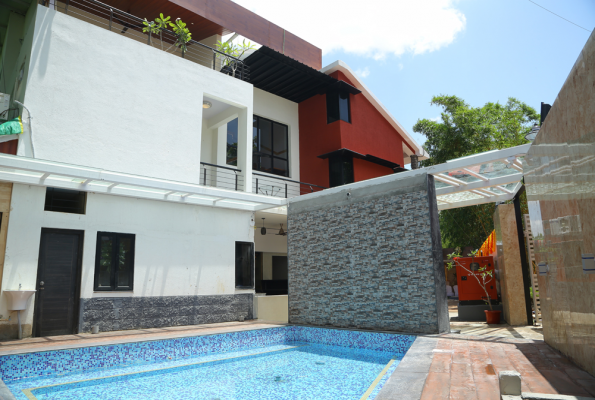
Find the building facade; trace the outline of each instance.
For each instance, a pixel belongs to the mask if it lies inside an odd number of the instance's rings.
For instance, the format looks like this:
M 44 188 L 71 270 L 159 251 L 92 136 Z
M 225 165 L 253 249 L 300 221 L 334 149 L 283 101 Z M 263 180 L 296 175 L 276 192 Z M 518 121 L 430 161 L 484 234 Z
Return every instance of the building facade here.
M 24 335 L 43 336 L 91 331 L 96 325 L 101 331 L 197 324 L 254 318 L 253 297 L 258 292 L 273 294 L 287 291 L 287 198 L 329 187 L 336 157 L 319 158 L 325 153 L 348 150 L 364 156 L 352 156 L 354 181 L 394 173 L 394 165 L 404 166 L 410 154 L 424 156 L 420 148 L 342 62 L 321 70 L 319 49 L 290 34 L 261 37 L 259 26 L 268 26 L 273 33 L 281 28 L 226 0 L 208 11 L 163 1 L 126 9 L 118 0 L 106 2 L 24 2 L 3 13 L 1 91 L 11 99 L 0 117 L 6 120 L 22 117 L 23 133 L 0 142 L 0 213 L 0 259 L 1 265 L 0 338 L 17 336 L 17 318 L 8 292 L 18 289 L 35 291 L 21 317 Z M 182 52 L 169 32 L 149 37 L 138 22 L 162 13 L 187 21 L 195 39 Z M 212 49 L 215 43 L 228 33 L 237 33 L 263 46 L 239 61 Z M 341 121 L 341 97 L 348 92 L 352 122 Z M 324 105 L 340 118 L 329 123 Z M 332 145 L 323 146 L 325 134 L 333 139 Z M 238 22 L 250 17 L 253 25 Z

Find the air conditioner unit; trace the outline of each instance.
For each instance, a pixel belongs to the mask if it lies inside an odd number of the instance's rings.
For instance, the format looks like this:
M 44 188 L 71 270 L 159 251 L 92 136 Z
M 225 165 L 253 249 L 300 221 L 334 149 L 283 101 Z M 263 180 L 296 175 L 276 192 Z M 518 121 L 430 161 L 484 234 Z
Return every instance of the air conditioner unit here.
M 4 113 L 4 111 L 8 110 L 10 105 L 10 96 L 11 95 L 7 94 L 0 93 L 0 119 L 4 120 L 8 119 L 8 113 Z

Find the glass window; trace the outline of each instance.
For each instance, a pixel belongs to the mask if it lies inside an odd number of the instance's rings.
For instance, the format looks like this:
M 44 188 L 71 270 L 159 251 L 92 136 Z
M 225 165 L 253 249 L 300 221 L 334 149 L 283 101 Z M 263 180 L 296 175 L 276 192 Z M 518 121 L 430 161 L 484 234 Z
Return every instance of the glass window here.
M 235 255 L 236 260 L 235 262 L 236 288 L 245 288 L 250 289 L 254 288 L 254 243 L 246 242 L 236 242 Z
M 327 117 L 327 124 L 340 120 L 351 123 L 350 116 L 350 107 L 349 92 L 328 91 L 326 95 Z
M 86 192 L 48 187 L 46 189 L 46 194 L 44 210 L 48 211 L 81 214 L 85 214 L 86 202 Z
M 227 146 L 226 153 L 227 151 L 226 160 L 226 164 L 229 165 L 237 166 L 237 158 L 238 136 L 238 117 L 227 124 Z
M 99 291 L 108 291 L 129 290 L 133 290 L 134 255 L 135 243 L 135 234 L 128 234 L 104 232 L 98 232 L 97 239 L 97 246 L 94 290 Z
M 330 187 L 334 187 L 355 182 L 354 181 L 353 166 L 353 159 L 351 155 L 335 155 L 329 158 L 329 183 Z
M 258 116 L 254 116 L 253 131 L 253 170 L 260 171 L 283 176 L 289 176 L 288 161 L 288 127 L 286 126 Z

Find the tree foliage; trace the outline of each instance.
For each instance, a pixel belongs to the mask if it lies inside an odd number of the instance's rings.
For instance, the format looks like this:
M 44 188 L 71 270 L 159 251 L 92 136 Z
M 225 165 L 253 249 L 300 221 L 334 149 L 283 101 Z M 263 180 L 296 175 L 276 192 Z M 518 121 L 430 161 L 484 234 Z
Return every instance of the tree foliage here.
M 431 104 L 442 108 L 441 120 L 419 119 L 413 128 L 414 132 L 424 135 L 427 139 L 424 146 L 430 158 L 421 162 L 422 166 L 428 166 L 443 163 L 450 160 L 487 151 L 512 147 L 527 143 L 525 136 L 539 119 L 539 114 L 530 106 L 512 97 L 504 104 L 490 102 L 481 107 L 472 107 L 459 97 L 454 96 L 440 95 L 432 98 Z M 494 203 L 440 211 L 440 224 L 443 248 L 452 248 L 470 246 L 478 249 L 493 229 L 493 221 Z

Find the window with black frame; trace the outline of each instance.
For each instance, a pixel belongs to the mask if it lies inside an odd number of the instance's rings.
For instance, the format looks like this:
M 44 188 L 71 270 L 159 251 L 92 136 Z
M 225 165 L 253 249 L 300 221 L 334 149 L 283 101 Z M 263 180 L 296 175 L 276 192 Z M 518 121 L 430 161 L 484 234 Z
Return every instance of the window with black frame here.
M 227 124 L 227 136 L 226 159 L 226 164 L 228 165 L 237 166 L 237 159 L 238 137 L 238 117 Z
M 253 170 L 260 171 L 287 177 L 289 176 L 288 159 L 288 126 L 260 117 L 255 115 L 253 121 Z
M 329 157 L 329 186 L 334 187 L 352 183 L 354 182 L 353 159 L 352 154 L 337 154 Z
M 135 234 L 129 234 L 105 232 L 98 232 L 97 236 L 96 259 L 94 286 L 94 291 L 119 291 L 126 290 L 128 291 L 133 289 L 134 264 Z
M 348 92 L 342 91 L 333 90 L 326 93 L 327 120 L 327 124 L 340 120 L 351 123 L 350 114 L 350 96 Z

